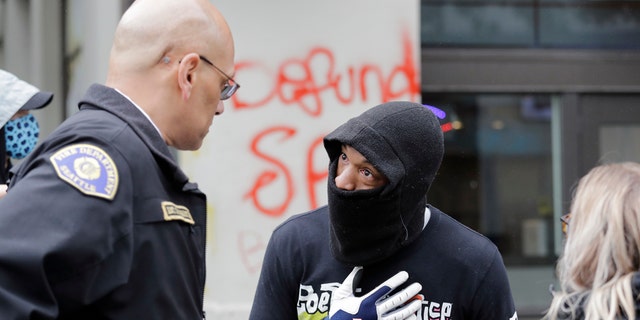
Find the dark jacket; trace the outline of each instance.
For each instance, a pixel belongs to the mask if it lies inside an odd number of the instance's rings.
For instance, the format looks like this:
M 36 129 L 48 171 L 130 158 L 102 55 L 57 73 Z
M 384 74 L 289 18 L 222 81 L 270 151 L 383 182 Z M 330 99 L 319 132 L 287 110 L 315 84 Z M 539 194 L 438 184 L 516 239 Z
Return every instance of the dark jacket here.
M 80 111 L 63 123 L 26 159 L 16 168 L 7 195 L 0 202 L 0 314 L 6 319 L 201 319 L 205 278 L 205 259 L 206 197 L 178 166 L 161 136 L 144 115 L 124 97 L 113 89 L 93 84 L 80 104 Z
M 640 301 L 638 298 L 640 295 L 640 273 L 636 272 L 632 278 L 632 282 L 631 283 L 634 297 L 636 297 L 635 301 L 635 305 L 636 319 L 640 319 Z M 559 314 L 559 319 L 584 319 L 584 304 L 587 301 L 588 297 L 581 301 L 580 306 L 575 310 L 575 314 L 563 313 Z M 619 319 L 629 319 L 625 317 Z

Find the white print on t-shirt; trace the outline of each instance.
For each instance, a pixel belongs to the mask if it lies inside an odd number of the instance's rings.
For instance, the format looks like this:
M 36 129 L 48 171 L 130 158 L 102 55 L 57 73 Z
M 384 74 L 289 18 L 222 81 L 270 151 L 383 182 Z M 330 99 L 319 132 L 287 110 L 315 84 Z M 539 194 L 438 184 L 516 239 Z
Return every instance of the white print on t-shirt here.
M 298 315 L 312 315 L 318 313 L 327 313 L 329 309 L 329 305 L 332 292 L 340 286 L 340 283 L 336 282 L 322 284 L 318 293 L 314 290 L 313 286 L 300 284 L 297 307 Z
M 422 301 L 422 307 L 418 313 L 418 320 L 450 320 L 453 307 L 453 304 L 448 302 L 444 302 Z
M 297 313 L 300 318 L 306 318 L 311 315 L 324 314 L 328 313 L 332 292 L 341 285 L 337 282 L 334 282 L 321 285 L 318 291 L 311 285 L 300 284 L 299 289 L 297 308 Z M 421 294 L 422 306 L 417 315 L 417 320 L 451 320 L 453 304 L 449 302 L 443 302 L 425 301 Z

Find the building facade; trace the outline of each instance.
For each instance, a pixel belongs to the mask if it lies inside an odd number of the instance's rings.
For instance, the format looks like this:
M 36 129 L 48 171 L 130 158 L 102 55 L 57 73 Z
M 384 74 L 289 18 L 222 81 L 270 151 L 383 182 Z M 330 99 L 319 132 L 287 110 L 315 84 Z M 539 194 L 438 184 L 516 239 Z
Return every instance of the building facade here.
M 551 300 L 549 285 L 555 283 L 554 264 L 563 247 L 559 217 L 569 210 L 572 188 L 579 177 L 601 162 L 640 160 L 640 2 L 604 0 L 421 0 L 420 5 L 421 27 L 421 90 L 423 103 L 437 107 L 447 113 L 442 118 L 446 147 L 444 164 L 429 194 L 429 201 L 455 218 L 492 239 L 501 250 L 509 273 L 520 318 L 538 318 Z M 55 92 L 56 96 L 51 106 L 38 113 L 44 136 L 75 110 L 75 103 L 90 83 L 105 80 L 107 65 L 96 61 L 107 61 L 111 37 L 119 16 L 132 1 L 70 0 L 0 0 L 0 66 L 43 89 Z

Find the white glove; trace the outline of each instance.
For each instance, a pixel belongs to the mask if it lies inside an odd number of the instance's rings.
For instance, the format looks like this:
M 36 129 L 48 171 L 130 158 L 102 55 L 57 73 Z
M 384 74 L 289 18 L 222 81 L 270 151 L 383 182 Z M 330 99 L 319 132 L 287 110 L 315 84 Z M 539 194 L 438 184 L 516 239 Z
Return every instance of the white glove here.
M 355 297 L 353 291 L 357 285 L 361 277 L 362 271 L 362 267 L 355 267 L 340 286 L 332 294 L 330 303 L 329 320 L 406 320 L 417 319 L 416 312 L 421 308 L 421 300 L 417 299 L 408 303 L 407 302 L 415 297 L 423 287 L 418 283 L 414 283 L 394 295 L 387 297 L 387 294 L 408 280 L 408 273 L 404 271 L 398 273 L 362 297 Z

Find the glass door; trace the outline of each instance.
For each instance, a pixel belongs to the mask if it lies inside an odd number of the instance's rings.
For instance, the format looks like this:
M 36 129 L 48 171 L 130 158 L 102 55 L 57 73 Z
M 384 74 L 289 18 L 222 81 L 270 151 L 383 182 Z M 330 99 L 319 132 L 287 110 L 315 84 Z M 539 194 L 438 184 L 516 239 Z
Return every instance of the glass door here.
M 562 113 L 563 167 L 564 210 L 568 210 L 571 199 L 571 193 L 577 181 L 593 167 L 603 163 L 630 161 L 640 162 L 640 95 L 634 94 L 583 94 L 567 99 L 574 102 L 566 103 Z

